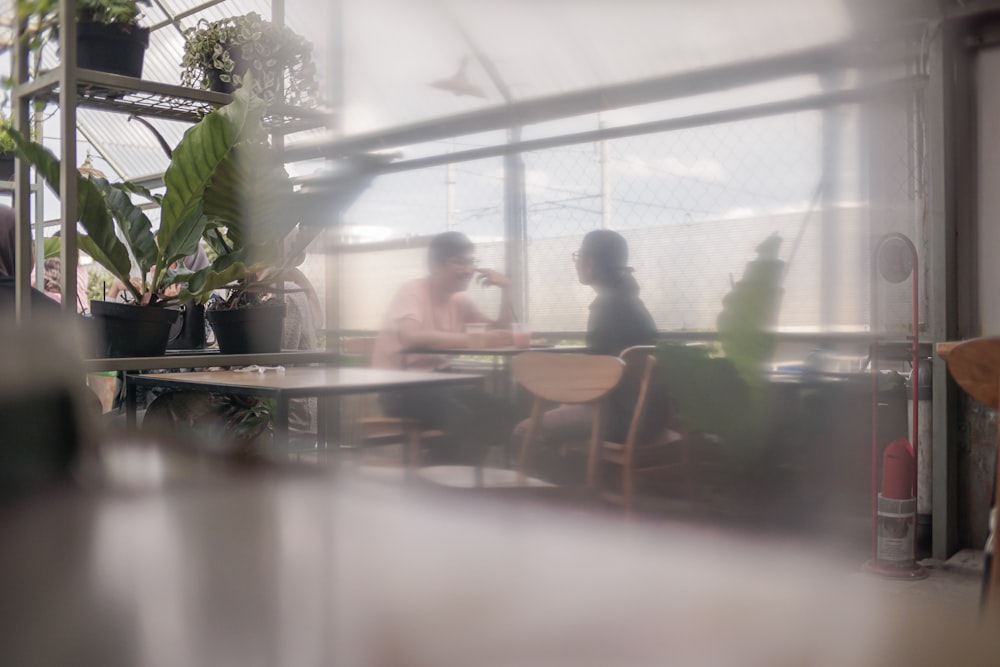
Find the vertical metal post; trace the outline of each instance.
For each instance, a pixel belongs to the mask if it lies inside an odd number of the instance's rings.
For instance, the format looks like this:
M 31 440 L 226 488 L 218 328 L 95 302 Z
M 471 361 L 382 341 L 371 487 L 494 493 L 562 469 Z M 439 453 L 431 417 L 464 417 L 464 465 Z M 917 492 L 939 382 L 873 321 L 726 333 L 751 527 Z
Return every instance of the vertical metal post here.
M 512 283 L 511 301 L 516 315 L 521 321 L 528 321 L 526 306 L 528 302 L 528 281 L 526 255 L 527 247 L 527 230 L 524 181 L 524 163 L 521 153 L 510 153 L 504 156 L 504 192 L 505 236 L 507 241 L 506 264 L 506 272 Z M 512 143 L 520 141 L 521 128 L 517 127 L 508 130 L 508 141 Z
M 76 22 L 72 20 L 62 20 L 59 35 L 59 44 L 62 62 L 59 72 L 60 133 L 62 145 L 60 173 L 61 225 L 62 305 L 64 310 L 75 312 L 76 304 L 76 272 L 78 253 L 76 230 L 78 215 L 77 207 L 78 185 L 76 138 L 77 104 L 77 68 L 76 64 L 77 42 Z M 60 17 L 76 17 L 76 0 L 59 0 Z
M 446 229 L 450 230 L 454 228 L 455 224 L 454 216 L 455 210 L 454 202 L 455 200 L 455 187 L 454 164 L 450 163 L 446 165 L 446 175 L 445 179 L 446 191 Z
M 16 222 L 15 249 L 16 272 L 15 279 L 15 318 L 19 325 L 30 317 L 30 214 L 29 167 L 21 160 L 15 160 L 15 170 L 14 206 Z M 29 136 L 29 99 L 20 94 L 19 86 L 27 82 L 28 72 L 28 52 L 24 34 L 26 30 L 26 20 L 18 19 L 14 45 L 13 64 L 13 75 L 15 82 L 13 106 L 13 127 L 23 135 Z
M 972 69 L 968 51 L 959 46 L 959 36 L 953 26 L 945 26 L 939 38 L 931 42 L 928 67 L 939 75 L 930 77 L 924 91 L 924 120 L 926 147 L 926 195 L 925 262 L 927 266 L 928 332 L 931 343 L 953 340 L 971 333 L 958 331 L 959 294 L 956 238 L 960 233 L 960 207 L 974 200 L 974 196 L 963 198 L 956 188 L 968 186 L 976 180 L 970 170 L 976 152 L 969 133 L 973 124 L 969 115 L 968 102 L 972 99 L 970 73 Z M 955 383 L 949 378 L 945 361 L 934 355 L 932 365 L 932 557 L 944 560 L 958 549 L 957 495 L 957 392 Z M 955 162 L 963 159 L 968 161 L 963 165 Z
M 602 214 L 601 223 L 601 229 L 610 229 L 611 209 L 610 170 L 610 144 L 608 140 L 599 141 L 600 157 L 601 189 L 601 210 Z M 600 128 L 604 129 L 606 125 L 605 121 L 601 120 L 599 124 Z

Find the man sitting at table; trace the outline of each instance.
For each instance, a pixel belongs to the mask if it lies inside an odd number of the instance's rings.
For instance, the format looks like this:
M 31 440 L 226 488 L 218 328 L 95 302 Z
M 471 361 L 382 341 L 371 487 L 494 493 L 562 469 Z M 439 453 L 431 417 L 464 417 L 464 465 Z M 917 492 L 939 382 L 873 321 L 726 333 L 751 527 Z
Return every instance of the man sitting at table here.
M 372 365 L 377 368 L 427 370 L 445 370 L 450 357 L 431 353 L 403 353 L 407 350 L 427 350 L 471 347 L 466 324 L 483 323 L 487 325 L 482 346 L 497 347 L 511 345 L 509 326 L 512 310 L 507 276 L 493 270 L 476 267 L 473 244 L 463 233 L 451 231 L 434 236 L 428 247 L 428 275 L 405 283 L 393 298 L 372 353 Z M 479 390 L 455 388 L 384 393 L 379 397 L 386 416 L 415 420 L 424 429 L 441 429 L 448 435 L 446 444 L 437 448 L 444 458 L 471 459 L 474 447 L 484 447 L 500 435 L 505 408 L 501 401 Z M 502 291 L 500 314 L 496 320 L 488 319 L 464 293 L 476 276 L 481 286 L 498 286 Z

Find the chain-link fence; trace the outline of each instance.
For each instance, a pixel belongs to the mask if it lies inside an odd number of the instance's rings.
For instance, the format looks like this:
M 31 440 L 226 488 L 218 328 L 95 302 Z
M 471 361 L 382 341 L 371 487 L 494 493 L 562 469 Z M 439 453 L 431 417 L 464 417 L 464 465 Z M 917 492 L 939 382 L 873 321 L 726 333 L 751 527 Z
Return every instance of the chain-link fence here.
M 920 163 L 918 116 L 909 101 L 867 105 L 847 105 L 523 153 L 527 239 L 526 293 L 527 317 L 536 331 L 583 331 L 593 291 L 578 283 L 571 255 L 588 231 L 605 226 L 618 230 L 630 241 L 631 261 L 644 299 L 662 331 L 713 331 L 724 297 L 757 254 L 756 246 L 776 233 L 781 239 L 779 258 L 786 262 L 778 327 L 784 331 L 864 331 L 869 327 L 870 261 L 873 240 L 890 230 L 906 234 L 920 247 L 923 181 Z M 428 236 L 449 228 L 463 231 L 476 241 L 480 264 L 502 268 L 505 264 L 504 159 L 496 158 L 381 176 L 345 217 L 349 240 L 386 240 Z M 397 285 L 425 273 L 426 240 L 378 246 L 380 250 L 344 253 L 340 258 L 341 328 L 351 330 L 375 330 Z M 893 285 L 880 281 L 880 327 L 903 334 L 910 321 L 909 282 Z M 472 288 L 470 295 L 487 312 L 496 312 L 497 291 Z

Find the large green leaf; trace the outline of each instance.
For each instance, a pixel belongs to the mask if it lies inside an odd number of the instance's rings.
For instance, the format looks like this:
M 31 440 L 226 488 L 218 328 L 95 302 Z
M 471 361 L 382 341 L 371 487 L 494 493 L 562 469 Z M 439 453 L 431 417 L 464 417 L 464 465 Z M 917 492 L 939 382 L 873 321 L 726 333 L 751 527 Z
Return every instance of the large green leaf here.
M 44 259 L 56 258 L 60 257 L 61 247 L 61 238 L 53 236 L 44 239 Z
M 248 244 L 278 244 L 291 230 L 299 220 L 288 209 L 288 199 L 293 190 L 291 181 L 276 153 L 260 141 L 251 140 L 241 144 L 221 162 L 205 192 L 205 214 L 225 224 L 231 238 L 238 247 Z
M 139 267 L 141 275 L 146 275 L 158 260 L 158 250 L 152 231 L 152 226 L 147 216 L 132 201 L 130 196 L 120 188 L 110 185 L 106 179 L 91 177 L 91 180 L 102 194 L 109 210 L 114 218 L 123 237 Z
M 162 200 L 162 214 L 158 238 L 162 255 L 168 258 L 179 258 L 195 252 L 207 221 L 201 211 L 205 190 L 219 165 L 233 150 L 238 143 L 260 131 L 264 108 L 263 103 L 248 92 L 250 87 L 246 86 L 235 93 L 233 102 L 210 113 L 186 132 L 175 150 L 170 164 L 164 175 L 166 190 Z
M 101 193 L 94 184 L 80 175 L 77 182 L 78 194 L 78 219 L 90 237 L 85 247 L 81 242 L 82 249 L 111 273 L 127 284 L 131 266 L 131 262 L 126 246 L 115 236 L 113 220 Z M 38 144 L 28 140 L 15 130 L 11 129 L 9 133 L 16 144 L 18 157 L 34 166 L 40 175 L 58 195 L 61 191 L 60 186 L 60 162 L 49 150 Z

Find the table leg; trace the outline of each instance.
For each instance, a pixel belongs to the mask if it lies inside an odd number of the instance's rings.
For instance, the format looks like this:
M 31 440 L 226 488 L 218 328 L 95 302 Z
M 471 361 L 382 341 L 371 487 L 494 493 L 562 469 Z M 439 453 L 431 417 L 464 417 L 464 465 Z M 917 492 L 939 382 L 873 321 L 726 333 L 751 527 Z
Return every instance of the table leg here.
M 283 395 L 279 395 L 275 400 L 276 407 L 274 417 L 274 447 L 275 451 L 285 451 L 287 454 L 288 440 L 289 412 L 289 398 Z
M 325 450 L 329 448 L 329 413 L 331 400 L 329 397 L 321 396 L 317 398 L 317 449 L 321 449 Z
M 135 431 L 137 426 L 137 408 L 136 404 L 137 398 L 137 388 L 135 384 L 129 381 L 129 373 L 123 373 L 123 380 L 126 390 L 126 426 L 128 431 Z

